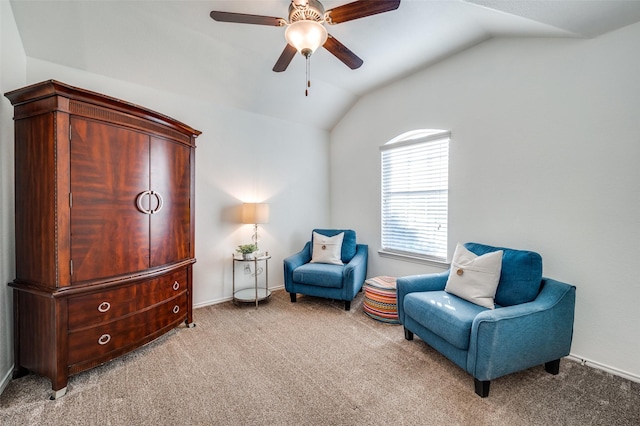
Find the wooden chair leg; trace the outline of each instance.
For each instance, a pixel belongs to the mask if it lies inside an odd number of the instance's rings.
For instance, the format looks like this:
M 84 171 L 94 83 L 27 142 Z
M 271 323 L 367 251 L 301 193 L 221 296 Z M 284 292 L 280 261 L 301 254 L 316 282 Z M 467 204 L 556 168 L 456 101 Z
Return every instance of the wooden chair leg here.
M 482 381 L 475 378 L 474 379 L 475 393 L 481 397 L 483 398 L 488 397 L 489 393 L 490 385 L 490 381 Z
M 412 332 L 405 327 L 404 326 L 404 331 L 405 339 L 409 341 L 413 340 L 414 336 L 413 332 Z
M 545 369 L 549 374 L 556 375 L 559 373 L 560 359 L 559 359 L 545 363 Z
M 295 303 L 297 299 L 297 294 L 295 293 L 290 293 L 290 297 L 291 303 Z

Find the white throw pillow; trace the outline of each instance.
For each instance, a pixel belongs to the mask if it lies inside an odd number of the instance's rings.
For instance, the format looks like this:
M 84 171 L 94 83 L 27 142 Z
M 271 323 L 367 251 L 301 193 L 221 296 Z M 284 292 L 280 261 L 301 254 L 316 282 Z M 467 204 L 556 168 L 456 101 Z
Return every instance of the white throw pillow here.
M 502 250 L 492 252 L 479 256 L 466 249 L 462 244 L 457 244 L 451 264 L 451 268 L 445 291 L 478 305 L 492 309 L 496 308 L 494 299 L 500 278 L 503 252 Z
M 344 231 L 332 237 L 326 236 L 313 231 L 313 242 L 311 263 L 325 263 L 330 264 L 343 265 L 341 258 L 342 243 L 344 238 Z

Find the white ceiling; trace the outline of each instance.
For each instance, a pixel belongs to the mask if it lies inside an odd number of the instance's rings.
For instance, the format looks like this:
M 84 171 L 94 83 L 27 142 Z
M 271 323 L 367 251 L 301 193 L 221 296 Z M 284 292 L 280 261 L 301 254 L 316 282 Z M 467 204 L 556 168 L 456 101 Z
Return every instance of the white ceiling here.
M 215 22 L 208 16 L 211 10 L 245 13 L 287 18 L 288 0 L 188 1 L 120 1 L 106 0 L 56 1 L 10 0 L 27 56 L 228 106 L 329 130 L 358 98 L 369 91 L 493 37 L 594 37 L 640 20 L 640 0 L 403 0 L 397 10 L 327 27 L 330 33 L 364 60 L 364 66 L 352 71 L 324 49 L 318 50 L 311 59 L 311 87 L 309 96 L 305 97 L 305 59 L 299 54 L 284 73 L 270 71 L 285 46 L 284 28 Z M 350 0 L 324 0 L 323 5 L 328 9 L 344 4 Z

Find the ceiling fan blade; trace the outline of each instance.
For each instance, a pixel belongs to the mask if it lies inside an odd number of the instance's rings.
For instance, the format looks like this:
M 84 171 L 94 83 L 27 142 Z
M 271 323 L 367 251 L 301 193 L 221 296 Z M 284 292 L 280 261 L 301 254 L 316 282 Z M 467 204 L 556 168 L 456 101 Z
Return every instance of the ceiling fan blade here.
M 273 68 L 273 72 L 281 72 L 285 71 L 290 63 L 297 52 L 296 48 L 288 44 L 286 46 Z
M 223 22 L 251 24 L 274 26 L 282 26 L 286 25 L 286 21 L 282 18 L 264 16 L 229 12 L 216 11 L 212 11 L 209 16 L 216 21 Z
M 397 9 L 400 4 L 400 0 L 370 0 L 366 1 L 355 1 L 326 11 L 325 16 L 328 24 L 336 24 L 373 15 L 390 11 Z
M 323 46 L 326 49 L 341 61 L 346 64 L 349 68 L 353 69 L 357 69 L 363 64 L 363 60 L 356 55 L 350 50 L 335 38 L 329 34 L 327 40 Z

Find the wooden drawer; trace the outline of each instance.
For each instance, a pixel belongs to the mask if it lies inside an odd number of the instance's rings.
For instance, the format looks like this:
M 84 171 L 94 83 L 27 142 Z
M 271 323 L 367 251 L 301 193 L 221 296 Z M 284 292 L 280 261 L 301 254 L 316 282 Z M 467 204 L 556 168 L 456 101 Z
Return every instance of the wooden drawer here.
M 150 280 L 137 283 L 111 290 L 91 294 L 84 296 L 71 297 L 68 304 L 69 330 L 73 330 L 110 321 L 165 301 L 187 290 L 187 270 L 179 270 Z
M 137 309 L 143 309 L 161 302 L 187 290 L 187 270 L 182 270 L 176 271 L 148 281 L 138 284 L 136 288 L 137 300 Z
M 187 320 L 187 292 L 182 292 L 181 294 L 152 309 L 146 311 L 148 314 L 145 320 L 145 335 L 152 334 L 159 330 L 172 324 L 178 325 L 178 324 Z
M 69 317 L 68 329 L 72 330 L 106 322 L 136 311 L 137 310 L 136 297 L 136 290 L 134 285 L 129 285 L 115 289 L 87 295 L 69 298 L 68 305 L 68 319 Z
M 70 332 L 68 340 L 69 347 L 68 354 L 68 364 L 71 365 L 97 358 L 103 357 L 113 351 L 130 346 L 159 330 L 172 324 L 178 324 L 186 319 L 187 311 L 187 296 L 185 291 L 176 297 L 154 307 L 110 322 L 92 327 Z

